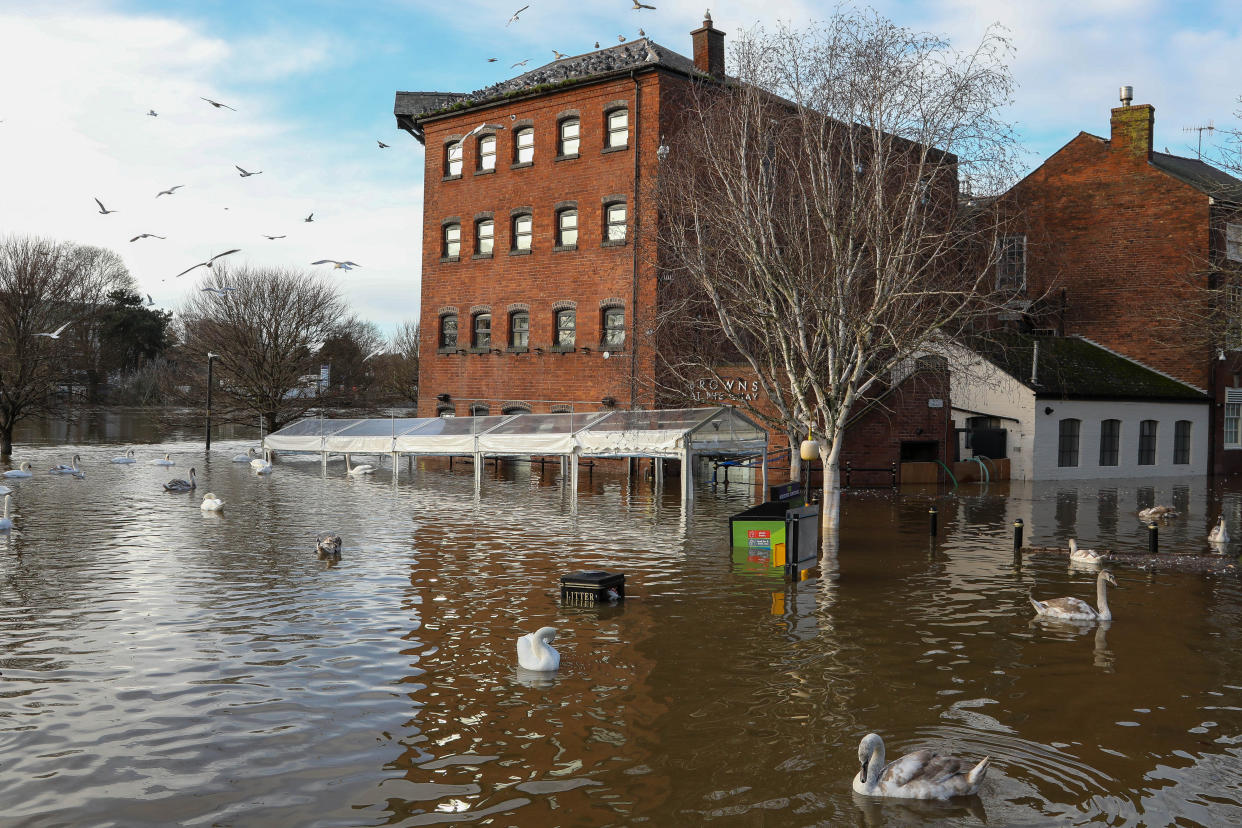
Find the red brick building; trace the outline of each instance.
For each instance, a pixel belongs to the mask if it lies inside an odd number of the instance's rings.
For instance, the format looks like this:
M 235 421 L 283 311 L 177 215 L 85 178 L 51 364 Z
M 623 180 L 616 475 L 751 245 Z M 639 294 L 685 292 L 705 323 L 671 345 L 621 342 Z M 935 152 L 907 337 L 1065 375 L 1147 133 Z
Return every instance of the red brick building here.
M 1242 471 L 1242 390 L 1230 395 L 1225 388 L 1242 386 L 1242 352 L 1222 355 L 1197 335 L 1190 315 L 1179 311 L 1203 300 L 1204 292 L 1242 261 L 1242 182 L 1200 161 L 1153 150 L 1154 107 L 1130 104 L 1126 99 L 1123 106 L 1111 110 L 1111 133 L 1108 139 L 1082 132 L 1019 183 L 1004 198 L 1018 210 L 1026 233 L 1006 238 L 997 280 L 1025 286 L 1032 303 L 1026 318 L 1028 326 L 1063 335 L 1080 335 L 1204 391 L 1213 399 L 1209 467 L 1216 473 Z

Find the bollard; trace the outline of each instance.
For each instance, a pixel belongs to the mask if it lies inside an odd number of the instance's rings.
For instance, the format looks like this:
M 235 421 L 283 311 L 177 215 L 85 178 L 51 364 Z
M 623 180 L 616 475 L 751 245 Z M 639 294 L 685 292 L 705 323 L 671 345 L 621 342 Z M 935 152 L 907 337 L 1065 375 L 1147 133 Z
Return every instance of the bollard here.
M 1158 554 L 1158 525 L 1153 521 L 1148 524 L 1149 554 L 1153 555 Z
M 1020 554 L 1023 541 L 1024 523 L 1022 519 L 1015 519 L 1013 526 L 1013 548 L 1015 556 L 1021 555 Z
M 938 513 L 936 508 L 933 506 L 929 508 L 928 512 L 930 520 L 929 525 L 929 535 L 934 538 L 938 533 Z

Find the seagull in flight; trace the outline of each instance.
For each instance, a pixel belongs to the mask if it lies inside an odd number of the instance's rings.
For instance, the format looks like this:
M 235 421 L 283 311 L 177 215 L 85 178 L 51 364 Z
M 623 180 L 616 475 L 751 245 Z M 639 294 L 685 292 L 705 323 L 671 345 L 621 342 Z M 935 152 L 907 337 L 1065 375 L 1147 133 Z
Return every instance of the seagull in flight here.
M 150 294 L 147 294 L 147 299 L 146 306 L 151 307 L 155 305 L 155 303 Z
M 138 240 L 146 238 L 152 238 L 165 239 L 166 237 L 161 236 L 154 234 L 146 233 L 142 233 L 130 239 L 131 243 Z
M 373 357 L 386 353 L 388 347 L 384 346 L 372 352 L 363 358 L 362 362 L 366 361 Z
M 232 107 L 227 105 L 216 101 L 211 99 L 200 96 L 201 99 L 207 102 L 216 108 L 226 108 L 232 111 L 237 111 Z
M 212 292 L 219 296 L 224 296 L 230 292 L 237 291 L 236 287 L 227 286 L 219 287 L 213 287 L 210 286 L 201 288 L 201 291 L 206 292 Z
M 55 331 L 51 333 L 36 333 L 35 336 L 41 336 L 50 338 L 55 340 L 60 338 L 61 333 L 72 323 L 68 321 Z
M 491 57 L 493 58 L 487 58 L 487 62 L 497 62 L 498 58 Z
M 271 240 L 281 239 L 286 238 L 286 235 L 271 235 L 263 234 L 266 239 Z
M 511 68 L 522 67 L 528 64 L 530 59 L 528 59 L 512 64 Z
M 496 124 L 489 124 L 484 122 L 469 131 L 463 138 L 468 138 L 483 130 L 488 128 L 497 130 L 504 129 L 504 125 Z
M 186 185 L 176 185 L 166 190 L 158 192 L 155 198 L 157 198 L 163 195 L 170 195 L 174 194 L 176 190 L 184 187 Z
M 386 144 L 381 141 L 380 142 L 377 138 L 377 143 L 379 148 L 387 148 L 391 145 Z
M 98 198 L 94 198 L 99 207 L 100 214 L 107 215 L 107 214 L 117 212 L 116 210 L 110 210 L 106 208 Z
M 199 267 L 206 267 L 211 268 L 216 260 L 223 257 L 240 251 L 240 249 L 233 249 L 211 257 L 208 261 L 198 263 L 176 275 L 179 277 Z
M 657 8 L 654 6 L 641 3 L 639 0 L 632 0 L 633 4 L 633 10 L 641 10 L 643 9 L 654 10 Z
M 358 264 L 351 261 L 341 261 L 324 259 L 311 263 L 313 265 L 319 265 L 321 264 L 330 263 L 334 265 L 334 269 L 342 269 L 347 271 L 355 267 L 362 267 Z
M 313 220 L 313 213 L 312 211 L 304 220 L 304 222 L 312 222 Z
M 528 5 L 524 6 L 516 11 L 507 22 L 506 26 L 510 25 L 513 22 L 518 21 L 519 15 L 530 7 L 528 3 Z
M 157 117 L 158 113 L 151 109 L 146 114 L 151 117 Z
M 554 56 L 554 60 L 559 61 L 564 59 L 568 57 L 565 53 L 561 53 L 553 48 Z
M 240 177 L 248 177 L 254 175 L 260 174 L 264 171 L 257 171 L 253 172 L 247 171 L 236 164 L 235 167 L 239 172 Z

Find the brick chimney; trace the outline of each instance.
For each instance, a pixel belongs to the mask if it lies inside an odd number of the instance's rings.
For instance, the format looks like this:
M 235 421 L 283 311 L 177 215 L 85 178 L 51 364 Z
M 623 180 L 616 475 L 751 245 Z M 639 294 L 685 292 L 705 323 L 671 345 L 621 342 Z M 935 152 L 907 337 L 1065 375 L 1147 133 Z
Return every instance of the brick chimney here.
M 724 76 L 724 33 L 714 28 L 709 9 L 705 14 L 702 27 L 691 32 L 693 43 L 693 57 L 696 68 L 703 72 L 719 78 Z
M 1111 110 L 1111 151 L 1127 154 L 1137 159 L 1147 160 L 1151 157 L 1154 120 L 1154 107 L 1150 105 L 1130 106 L 1131 87 L 1122 87 L 1123 106 Z

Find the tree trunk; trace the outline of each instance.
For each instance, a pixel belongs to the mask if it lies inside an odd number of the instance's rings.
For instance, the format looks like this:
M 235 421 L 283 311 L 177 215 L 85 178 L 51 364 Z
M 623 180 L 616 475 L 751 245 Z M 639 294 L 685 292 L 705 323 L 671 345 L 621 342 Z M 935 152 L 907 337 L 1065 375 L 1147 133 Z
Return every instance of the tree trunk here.
M 840 435 L 830 450 L 825 441 L 819 441 L 821 461 L 823 465 L 821 497 L 821 540 L 824 551 L 828 550 L 830 542 L 835 546 L 839 529 L 840 509 Z
M 6 459 L 11 457 L 13 441 L 13 422 L 0 424 L 0 459 Z
M 788 434 L 789 446 L 789 473 L 788 478 L 790 482 L 802 482 L 802 463 L 800 453 L 800 442 L 795 434 Z

